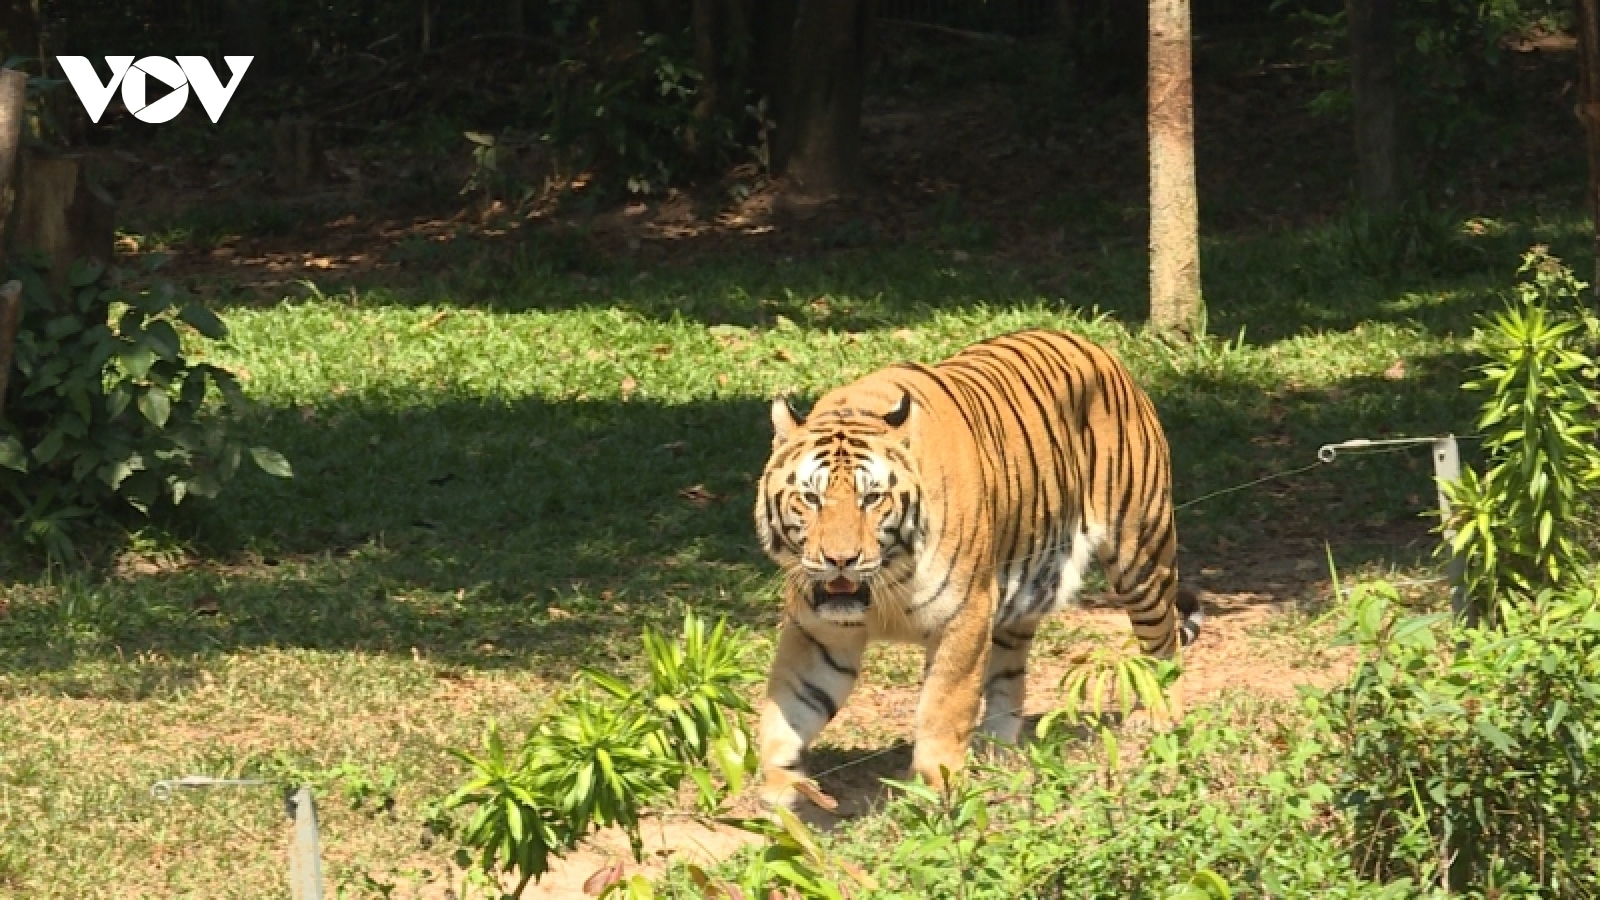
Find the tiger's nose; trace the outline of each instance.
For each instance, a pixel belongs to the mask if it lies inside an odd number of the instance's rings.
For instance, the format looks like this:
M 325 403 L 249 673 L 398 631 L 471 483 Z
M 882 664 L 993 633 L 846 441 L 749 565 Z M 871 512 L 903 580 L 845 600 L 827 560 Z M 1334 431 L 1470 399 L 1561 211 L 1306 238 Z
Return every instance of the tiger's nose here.
M 823 558 L 824 562 L 833 567 L 840 570 L 844 570 L 854 565 L 860 560 L 861 556 L 859 553 L 847 558 L 836 557 L 824 553 Z

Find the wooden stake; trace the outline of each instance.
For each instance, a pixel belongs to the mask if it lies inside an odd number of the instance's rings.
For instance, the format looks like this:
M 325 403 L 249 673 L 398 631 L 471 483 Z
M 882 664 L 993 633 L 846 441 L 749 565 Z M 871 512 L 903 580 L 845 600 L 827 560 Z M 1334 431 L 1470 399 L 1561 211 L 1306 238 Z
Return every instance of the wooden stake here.
M 1579 53 L 1578 104 L 1575 111 L 1585 130 L 1588 167 L 1587 202 L 1594 230 L 1595 266 L 1592 286 L 1596 308 L 1600 310 L 1600 0 L 1576 0 L 1576 23 Z

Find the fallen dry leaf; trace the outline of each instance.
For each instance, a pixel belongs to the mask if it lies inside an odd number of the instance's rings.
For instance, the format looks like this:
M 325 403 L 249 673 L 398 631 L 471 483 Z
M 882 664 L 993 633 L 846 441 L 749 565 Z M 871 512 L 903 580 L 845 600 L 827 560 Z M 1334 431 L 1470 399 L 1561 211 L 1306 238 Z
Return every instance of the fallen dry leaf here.
M 421 323 L 417 327 L 418 331 L 430 329 L 437 325 L 450 315 L 450 310 L 440 310 Z
M 792 352 L 784 348 L 779 348 L 774 354 L 774 358 L 783 362 L 794 362 L 794 357 Z
M 1397 360 L 1382 373 L 1384 377 L 1391 380 L 1399 380 L 1406 377 L 1407 369 L 1404 360 Z
M 671 345 L 663 344 L 653 346 L 653 352 L 657 357 L 664 358 L 668 357 L 672 354 L 672 349 Z
M 556 621 L 569 620 L 573 618 L 573 614 L 565 610 L 558 607 L 551 606 L 546 608 L 547 615 L 551 620 Z
M 636 392 L 638 388 L 638 384 L 636 380 L 630 376 L 625 376 L 620 383 L 620 388 L 622 397 L 625 401 L 630 398 L 632 394 Z
M 730 378 L 726 373 L 720 373 L 715 377 L 720 386 L 726 386 L 729 384 Z
M 836 800 L 824 792 L 820 788 L 814 781 L 808 779 L 796 782 L 794 786 L 796 791 L 820 808 L 828 812 L 834 812 L 839 808 Z
M 679 490 L 678 495 L 698 507 L 704 507 L 720 498 L 701 484 Z
M 583 884 L 583 893 L 593 896 L 599 896 L 610 886 L 622 880 L 624 873 L 624 866 L 620 863 L 595 871 Z

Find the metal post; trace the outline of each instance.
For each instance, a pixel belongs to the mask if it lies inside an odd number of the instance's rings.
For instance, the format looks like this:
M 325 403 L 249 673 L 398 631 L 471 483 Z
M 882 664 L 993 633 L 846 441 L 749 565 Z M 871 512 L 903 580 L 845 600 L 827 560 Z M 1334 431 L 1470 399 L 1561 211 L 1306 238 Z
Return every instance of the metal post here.
M 1442 521 L 1448 523 L 1451 513 L 1451 506 L 1443 485 L 1456 483 L 1460 477 L 1459 453 L 1457 439 L 1452 435 L 1433 440 L 1432 449 L 1434 470 L 1438 491 L 1438 501 Z M 1455 617 L 1469 625 L 1476 624 L 1478 610 L 1467 601 L 1464 582 L 1464 561 L 1451 547 L 1446 571 L 1450 585 L 1451 607 Z M 1454 529 L 1445 525 L 1442 536 L 1448 545 L 1452 544 L 1456 533 Z
M 309 786 L 302 786 L 287 799 L 288 812 L 294 823 L 293 839 L 290 851 L 290 880 L 293 900 L 322 900 L 323 894 L 318 828 L 314 800 Z

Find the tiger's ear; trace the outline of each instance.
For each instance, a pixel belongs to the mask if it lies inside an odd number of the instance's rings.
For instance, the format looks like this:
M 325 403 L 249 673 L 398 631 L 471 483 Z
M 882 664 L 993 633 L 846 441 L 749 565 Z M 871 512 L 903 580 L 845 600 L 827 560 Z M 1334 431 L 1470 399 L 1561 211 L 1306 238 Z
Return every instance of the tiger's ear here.
M 789 432 L 805 424 L 805 417 L 797 411 L 792 402 L 792 398 L 785 396 L 775 398 L 771 406 L 771 418 L 774 430 L 775 440 L 781 441 L 786 438 Z
M 909 416 L 912 403 L 909 392 L 903 392 L 900 400 L 895 407 L 884 414 L 883 421 L 891 427 L 897 428 L 905 424 Z

